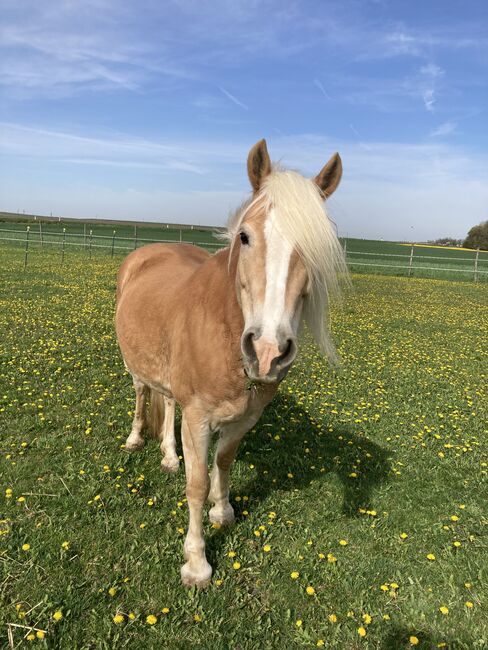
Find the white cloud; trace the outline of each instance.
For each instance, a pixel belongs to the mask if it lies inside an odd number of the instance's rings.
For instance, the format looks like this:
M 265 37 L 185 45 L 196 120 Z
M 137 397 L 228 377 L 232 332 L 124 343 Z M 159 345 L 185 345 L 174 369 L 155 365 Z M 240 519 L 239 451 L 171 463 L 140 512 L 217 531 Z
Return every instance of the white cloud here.
M 444 136 L 449 135 L 455 132 L 457 126 L 457 122 L 451 121 L 446 121 L 431 131 L 429 135 L 432 137 Z
M 430 64 L 425 65 L 420 68 L 420 73 L 428 76 L 433 78 L 437 78 L 442 76 L 446 73 L 441 67 L 433 63 L 428 63 Z
M 436 101 L 435 92 L 434 88 L 426 88 L 422 93 L 422 97 L 426 110 L 430 112 L 434 112 L 434 105 Z

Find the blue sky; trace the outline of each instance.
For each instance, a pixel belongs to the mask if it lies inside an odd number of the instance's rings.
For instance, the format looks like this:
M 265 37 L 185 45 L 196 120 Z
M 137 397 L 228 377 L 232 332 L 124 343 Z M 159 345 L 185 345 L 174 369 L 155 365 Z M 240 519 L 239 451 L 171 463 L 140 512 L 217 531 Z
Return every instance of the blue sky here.
M 244 163 L 252 143 L 265 136 L 272 158 L 312 176 L 337 149 L 343 158 L 344 181 L 328 203 L 341 235 L 421 240 L 446 235 L 463 238 L 470 226 L 488 217 L 488 3 L 481 0 L 412 2 L 382 0 L 300 1 L 162 1 L 70 0 L 60 1 L 0 0 L 2 18 L 0 30 L 0 209 L 82 217 L 107 217 L 220 225 L 249 192 Z

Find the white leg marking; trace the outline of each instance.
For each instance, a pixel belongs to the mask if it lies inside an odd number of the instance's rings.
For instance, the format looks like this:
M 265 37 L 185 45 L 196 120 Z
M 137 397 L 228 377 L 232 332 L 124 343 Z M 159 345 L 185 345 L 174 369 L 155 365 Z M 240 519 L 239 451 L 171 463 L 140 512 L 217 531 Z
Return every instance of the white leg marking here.
M 136 401 L 131 433 L 126 440 L 124 450 L 130 452 L 142 449 L 145 443 L 141 434 L 142 430 L 145 425 L 145 402 L 147 389 L 143 383 L 135 379 L 133 381 L 136 397 Z
M 162 430 L 159 434 L 161 442 L 160 448 L 163 455 L 161 466 L 162 470 L 171 473 L 176 473 L 179 468 L 179 459 L 176 450 L 176 445 L 174 425 L 175 417 L 175 400 L 170 398 L 164 397 L 164 418 Z

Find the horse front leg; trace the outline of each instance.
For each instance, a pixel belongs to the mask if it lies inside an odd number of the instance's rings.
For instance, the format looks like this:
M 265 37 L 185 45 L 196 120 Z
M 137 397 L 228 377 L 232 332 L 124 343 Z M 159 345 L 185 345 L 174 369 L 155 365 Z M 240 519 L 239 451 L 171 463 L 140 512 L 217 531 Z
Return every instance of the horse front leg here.
M 238 447 L 242 438 L 247 431 L 254 425 L 258 418 L 252 419 L 226 425 L 222 430 L 218 442 L 214 462 L 211 475 L 211 483 L 209 499 L 214 505 L 209 512 L 210 521 L 222 525 L 229 525 L 233 523 L 235 519 L 233 508 L 229 501 L 229 492 L 230 470 L 236 455 Z
M 184 545 L 184 554 L 186 562 L 181 568 L 181 577 L 183 585 L 188 587 L 193 586 L 203 587 L 209 584 L 212 574 L 212 569 L 206 558 L 202 519 L 203 515 L 203 508 L 209 492 L 209 482 L 207 460 L 210 432 L 208 424 L 198 412 L 191 410 L 187 407 L 183 412 L 182 419 L 182 440 L 186 477 L 186 493 L 189 510 L 189 526 Z

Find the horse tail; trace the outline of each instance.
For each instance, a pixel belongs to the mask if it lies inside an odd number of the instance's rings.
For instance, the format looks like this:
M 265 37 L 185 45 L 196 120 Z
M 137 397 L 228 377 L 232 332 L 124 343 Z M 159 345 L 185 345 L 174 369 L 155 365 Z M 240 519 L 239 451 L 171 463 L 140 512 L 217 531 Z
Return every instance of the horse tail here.
M 150 433 L 153 437 L 158 438 L 163 426 L 164 412 L 164 396 L 160 393 L 151 388 L 150 391 L 150 399 L 148 419 L 149 423 L 149 429 Z

